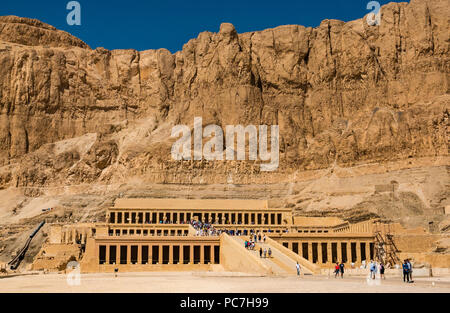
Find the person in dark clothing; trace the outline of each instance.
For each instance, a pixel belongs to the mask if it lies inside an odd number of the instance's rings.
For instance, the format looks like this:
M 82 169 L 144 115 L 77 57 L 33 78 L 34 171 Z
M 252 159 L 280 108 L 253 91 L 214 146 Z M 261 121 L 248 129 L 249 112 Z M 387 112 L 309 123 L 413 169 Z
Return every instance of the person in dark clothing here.
M 344 272 L 344 267 L 345 267 L 343 262 L 340 262 L 342 263 L 338 266 L 340 267 L 341 278 L 343 278 Z
M 260 257 L 261 258 L 262 258 L 262 254 L 263 252 L 261 247 L 259 251 Z
M 385 271 L 385 267 L 383 263 L 384 262 L 381 262 L 380 267 L 380 277 L 381 279 L 385 279 L 385 275 L 384 277 Z
M 409 284 L 409 266 L 406 260 L 405 259 L 402 265 L 403 271 L 403 278 L 404 282 L 408 282 Z
M 406 259 L 406 262 L 408 266 L 408 277 L 410 282 L 413 282 L 412 274 L 413 268 L 412 270 L 412 265 L 409 259 Z

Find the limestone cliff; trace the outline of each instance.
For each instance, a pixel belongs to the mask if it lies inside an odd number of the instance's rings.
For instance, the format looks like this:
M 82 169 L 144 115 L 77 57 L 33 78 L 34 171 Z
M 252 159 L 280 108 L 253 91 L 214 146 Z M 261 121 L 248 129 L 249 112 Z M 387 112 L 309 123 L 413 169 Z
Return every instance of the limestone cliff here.
M 184 45 L 182 50 L 174 54 L 164 49 L 145 51 L 92 49 L 80 40 L 39 21 L 9 16 L 0 18 L 0 189 L 27 188 L 27 196 L 39 197 L 43 188 L 57 188 L 62 186 L 130 184 L 135 179 L 142 187 L 146 184 L 286 184 L 318 180 L 315 189 L 308 185 L 284 187 L 298 209 L 334 206 L 317 194 L 323 186 L 335 187 L 344 182 L 332 180 L 353 176 L 378 174 L 410 167 L 440 166 L 437 174 L 431 178 L 437 187 L 415 195 L 421 207 L 443 208 L 447 204 L 448 176 L 448 144 L 450 55 L 449 50 L 450 8 L 448 0 L 413 0 L 409 3 L 393 3 L 383 6 L 380 26 L 369 26 L 364 18 L 347 23 L 335 20 L 324 20 L 317 29 L 293 25 L 249 33 L 239 34 L 231 24 L 222 24 L 218 33 L 204 32 Z M 261 173 L 255 162 L 175 162 L 170 155 L 172 126 L 178 124 L 192 125 L 194 116 L 202 116 L 204 124 L 280 125 L 280 168 L 274 173 Z M 393 173 L 362 184 L 370 194 L 377 184 L 410 183 L 413 179 Z M 366 208 L 390 199 L 356 197 L 347 204 L 351 207 L 361 202 Z M 413 173 L 411 177 L 423 184 L 422 174 Z M 356 179 L 345 192 L 361 185 Z M 315 200 L 316 206 L 303 205 Z M 310 190 L 303 194 L 297 188 Z M 281 198 L 287 195 L 274 193 Z M 368 170 L 358 170 L 362 166 Z

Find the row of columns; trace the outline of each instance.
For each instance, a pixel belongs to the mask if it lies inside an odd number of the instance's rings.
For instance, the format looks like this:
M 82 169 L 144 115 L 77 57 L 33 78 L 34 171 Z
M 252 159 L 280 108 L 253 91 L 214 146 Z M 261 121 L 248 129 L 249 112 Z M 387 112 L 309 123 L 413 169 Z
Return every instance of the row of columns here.
M 61 235 L 61 243 L 68 244 L 85 244 L 87 239 L 88 231 L 87 229 L 67 228 L 68 229 L 63 229 Z
M 219 258 L 220 254 L 220 246 L 218 245 L 207 244 L 171 245 L 164 244 L 152 245 L 139 245 L 129 244 L 127 245 L 98 245 L 98 260 L 101 265 L 101 255 L 100 255 L 102 248 L 105 249 L 105 264 L 110 264 L 111 256 L 111 247 L 116 247 L 115 252 L 115 265 L 132 265 L 132 252 L 131 247 L 137 247 L 137 257 L 136 264 L 139 265 L 143 264 L 143 247 L 147 247 L 148 254 L 147 257 L 147 265 L 151 265 L 153 258 L 153 247 L 158 247 L 158 264 L 163 264 L 164 260 L 163 252 L 165 247 L 169 247 L 168 260 L 168 264 L 185 264 L 184 255 L 184 248 L 189 247 L 189 264 L 195 264 L 194 253 L 194 248 L 199 247 L 199 256 L 197 264 L 206 264 L 205 261 L 209 258 L 209 264 L 217 264 L 221 262 L 216 262 L 216 258 Z M 121 247 L 126 247 L 126 264 L 121 264 Z M 178 263 L 174 263 L 174 248 L 179 247 Z M 209 256 L 205 255 L 205 247 L 209 247 Z
M 168 222 L 179 224 L 182 222 L 188 222 L 194 219 L 195 215 L 201 221 L 205 223 L 218 224 L 222 225 L 227 224 L 231 224 L 264 225 L 280 225 L 283 223 L 282 218 L 282 213 L 275 213 L 271 212 L 267 213 L 261 212 L 250 213 L 240 212 L 226 212 L 219 211 L 206 213 L 202 212 L 189 211 L 189 212 L 165 212 L 160 211 L 142 212 L 133 212 L 124 211 L 120 212 L 110 212 L 109 222 L 113 224 L 156 224 Z
M 109 235 L 112 236 L 136 235 L 143 236 L 187 236 L 189 231 L 186 229 L 170 229 L 164 228 L 138 229 L 116 228 L 111 228 Z
M 370 261 L 371 255 L 374 256 L 374 250 L 371 254 L 371 246 L 373 250 L 373 243 L 370 241 L 324 241 L 303 241 L 297 242 L 291 241 L 287 243 L 287 247 L 291 250 L 306 258 L 313 263 L 313 244 L 317 244 L 317 263 L 324 264 L 329 264 L 333 263 L 333 244 L 336 244 L 336 262 L 340 262 L 343 261 L 342 244 L 345 243 L 346 245 L 346 263 L 352 263 L 352 243 L 356 245 L 356 260 L 354 260 L 354 263 L 358 263 L 360 264 L 363 260 L 363 254 L 361 248 L 361 243 L 365 244 L 365 248 L 364 254 L 366 262 Z M 327 262 L 323 263 L 323 252 L 322 244 L 326 245 L 326 250 Z M 308 244 L 307 256 L 303 255 L 303 244 Z M 293 246 L 294 242 L 298 244 L 298 251 L 294 251 Z M 286 247 L 286 241 L 284 244 Z

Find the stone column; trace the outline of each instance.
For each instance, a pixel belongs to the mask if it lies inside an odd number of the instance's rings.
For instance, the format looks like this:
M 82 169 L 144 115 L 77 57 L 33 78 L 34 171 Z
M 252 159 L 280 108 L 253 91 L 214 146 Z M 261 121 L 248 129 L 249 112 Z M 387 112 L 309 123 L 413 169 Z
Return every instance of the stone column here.
M 174 264 L 173 259 L 173 248 L 174 248 L 172 244 L 170 245 L 169 246 L 169 263 L 167 264 Z
M 201 245 L 200 248 L 200 264 L 204 264 L 205 257 L 204 252 L 204 245 Z
M 348 241 L 347 244 L 347 263 L 350 264 L 352 263 L 352 252 L 351 245 L 352 245 L 351 241 Z
M 100 249 L 99 244 L 96 244 L 95 247 L 95 254 L 96 262 L 98 265 L 100 260 L 99 255 L 99 251 Z
M 130 265 L 131 263 L 131 245 L 128 244 L 127 247 L 127 265 Z
M 210 257 L 210 262 L 211 264 L 215 264 L 215 246 L 213 245 L 211 245 L 210 252 L 211 250 Z
M 137 264 L 142 264 L 142 245 L 138 245 L 137 248 L 138 246 L 137 262 Z
M 327 256 L 328 260 L 327 260 L 329 264 L 332 264 L 333 263 L 332 252 L 332 243 L 333 242 L 329 241 L 327 243 Z
M 312 243 L 310 240 L 308 243 L 308 255 L 309 261 L 313 262 L 313 254 Z
M 361 264 L 362 262 L 361 244 L 359 241 L 358 241 L 356 244 L 356 258 L 357 258 L 356 262 L 357 264 Z
M 116 245 L 116 249 L 114 250 L 116 250 L 115 257 L 115 264 L 120 264 L 120 245 Z
M 148 247 L 148 264 L 151 265 L 153 261 L 153 247 L 154 246 L 150 245 Z
M 369 264 L 370 260 L 371 260 L 370 255 L 370 242 L 366 242 L 366 264 Z
M 72 236 L 71 240 L 72 238 L 72 243 L 75 244 L 76 244 L 76 230 L 74 229 L 72 229 Z
M 337 262 L 340 262 L 338 263 L 342 262 L 342 250 L 341 243 L 339 240 L 337 243 Z
M 194 245 L 190 245 L 190 264 L 194 264 Z
M 105 264 L 109 264 L 110 256 L 110 245 L 106 245 L 106 251 Z
M 183 264 L 184 262 L 184 246 L 182 245 L 180 245 L 179 252 L 179 264 Z
M 317 243 L 318 257 L 318 264 L 324 264 L 323 262 L 322 247 L 322 243 L 320 242 Z
M 163 263 L 163 245 L 159 245 L 159 257 L 158 261 L 159 265 L 162 265 Z

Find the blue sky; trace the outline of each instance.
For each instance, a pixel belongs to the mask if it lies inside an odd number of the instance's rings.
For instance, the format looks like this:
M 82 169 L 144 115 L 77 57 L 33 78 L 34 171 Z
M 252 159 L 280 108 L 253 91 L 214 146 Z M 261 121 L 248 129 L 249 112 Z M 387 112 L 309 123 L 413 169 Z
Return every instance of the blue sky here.
M 261 30 L 287 24 L 296 24 L 315 27 L 324 19 L 336 19 L 348 21 L 360 18 L 371 11 L 366 9 L 368 0 L 317 0 L 313 1 L 263 0 L 210 0 L 162 1 L 144 0 L 79 0 L 81 7 L 81 26 L 69 26 L 65 20 L 69 12 L 66 7 L 69 0 L 1 0 L 0 15 L 15 15 L 23 17 L 35 18 L 66 31 L 83 40 L 93 48 L 102 47 L 109 49 L 126 49 L 131 48 L 139 50 L 166 48 L 173 52 L 180 50 L 189 39 L 196 38 L 201 31 L 218 32 L 221 22 L 228 22 L 233 23 L 239 33 Z M 391 2 L 409 2 L 407 1 L 389 1 L 377 0 L 381 5 Z

